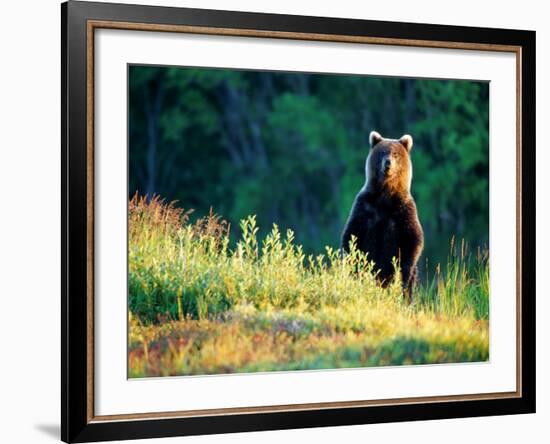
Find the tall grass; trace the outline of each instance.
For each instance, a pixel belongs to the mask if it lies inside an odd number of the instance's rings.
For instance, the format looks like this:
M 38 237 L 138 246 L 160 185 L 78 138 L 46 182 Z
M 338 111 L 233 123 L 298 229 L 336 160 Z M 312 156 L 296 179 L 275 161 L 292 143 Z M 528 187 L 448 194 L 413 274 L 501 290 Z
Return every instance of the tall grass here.
M 489 312 L 488 255 L 480 251 L 472 257 L 463 242 L 458 249 L 453 243 L 447 264 L 431 274 L 427 273 L 415 292 L 412 305 L 405 301 L 398 278 L 386 288 L 378 286 L 373 268 L 366 255 L 354 248 L 346 255 L 329 247 L 317 256 L 305 255 L 300 245 L 295 245 L 293 232 L 289 229 L 283 234 L 276 225 L 262 242 L 257 239 L 256 217 L 251 216 L 240 222 L 241 238 L 233 247 L 229 242 L 229 225 L 213 212 L 191 225 L 188 213 L 155 197 L 150 200 L 136 195 L 129 203 L 129 290 L 131 375 L 210 373 L 214 372 L 336 367 L 406 363 L 449 362 L 486 359 L 488 355 L 488 316 Z
M 450 247 L 450 252 L 443 267 L 438 263 L 431 278 L 429 269 L 425 271 L 425 277 L 419 287 L 416 295 L 420 305 L 427 307 L 433 311 L 456 317 L 467 315 L 471 315 L 477 319 L 489 319 L 489 256 L 488 251 L 482 251 L 479 247 L 474 257 L 463 239 L 458 247 L 453 237 Z

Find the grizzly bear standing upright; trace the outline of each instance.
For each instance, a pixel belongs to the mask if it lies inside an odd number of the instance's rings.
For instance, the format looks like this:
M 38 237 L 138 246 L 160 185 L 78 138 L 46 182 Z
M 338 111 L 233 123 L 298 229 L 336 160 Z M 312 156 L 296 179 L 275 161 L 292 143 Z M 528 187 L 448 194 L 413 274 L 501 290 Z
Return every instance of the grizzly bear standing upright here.
M 357 248 L 368 254 L 368 259 L 374 262 L 375 270 L 379 271 L 378 277 L 383 285 L 387 285 L 394 275 L 393 258 L 397 259 L 401 269 L 403 287 L 410 302 L 412 295 L 412 289 L 417 279 L 417 263 L 423 248 L 423 232 L 417 214 L 415 202 L 410 192 L 412 177 L 412 165 L 410 157 L 413 141 L 411 136 L 405 135 L 398 140 L 385 139 L 374 130 L 369 137 L 371 148 L 366 161 L 366 182 L 356 197 L 341 238 L 341 248 L 348 252 L 352 234 L 357 238 Z

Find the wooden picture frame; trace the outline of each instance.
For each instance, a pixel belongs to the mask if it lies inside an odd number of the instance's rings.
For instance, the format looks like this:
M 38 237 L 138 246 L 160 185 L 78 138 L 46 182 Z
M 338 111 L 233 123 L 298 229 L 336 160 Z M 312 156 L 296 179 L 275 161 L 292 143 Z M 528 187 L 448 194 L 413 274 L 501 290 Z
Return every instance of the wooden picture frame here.
M 62 390 L 61 435 L 64 442 L 81 442 L 328 426 L 527 413 L 535 413 L 535 32 L 524 31 L 297 16 L 70 1 L 61 5 L 62 39 L 62 321 Z M 94 410 L 94 31 L 105 28 L 123 30 L 200 34 L 406 46 L 417 48 L 440 48 L 512 53 L 516 55 L 517 188 L 515 197 L 517 205 L 516 232 L 517 309 L 516 330 L 517 336 L 516 391 L 510 392 L 374 400 L 262 406 L 153 413 L 140 412 L 130 415 L 95 416 Z

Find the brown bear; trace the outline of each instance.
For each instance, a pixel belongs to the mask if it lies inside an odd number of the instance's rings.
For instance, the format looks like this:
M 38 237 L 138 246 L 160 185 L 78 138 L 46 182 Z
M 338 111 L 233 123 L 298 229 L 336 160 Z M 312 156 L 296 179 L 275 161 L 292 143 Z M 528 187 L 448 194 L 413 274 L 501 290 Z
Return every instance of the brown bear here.
M 410 303 L 412 296 L 412 290 L 417 278 L 417 263 L 423 248 L 423 233 L 417 213 L 415 202 L 410 192 L 412 177 L 412 165 L 410 157 L 413 141 L 411 135 L 405 135 L 398 140 L 384 138 L 375 131 L 371 131 L 369 138 L 371 148 L 366 161 L 366 181 L 356 197 L 341 238 L 341 248 L 347 252 L 353 234 L 357 239 L 357 248 L 368 255 L 378 273 L 378 278 L 383 285 L 387 285 L 393 278 L 394 270 L 392 259 L 396 258 L 401 269 L 403 289 Z

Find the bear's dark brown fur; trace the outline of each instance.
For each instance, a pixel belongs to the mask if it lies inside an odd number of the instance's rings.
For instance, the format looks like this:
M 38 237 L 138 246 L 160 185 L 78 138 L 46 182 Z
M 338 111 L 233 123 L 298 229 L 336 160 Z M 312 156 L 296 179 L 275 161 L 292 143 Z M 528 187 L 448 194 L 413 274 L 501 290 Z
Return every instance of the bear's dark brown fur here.
M 379 272 L 378 277 L 384 285 L 388 284 L 394 276 L 393 258 L 397 259 L 401 270 L 403 287 L 410 302 L 412 290 L 417 278 L 417 263 L 423 248 L 423 232 L 417 214 L 415 202 L 410 192 L 412 177 L 412 168 L 410 153 L 413 143 L 411 136 L 407 135 L 398 140 L 384 139 L 374 130 L 370 135 L 371 148 L 366 163 L 366 179 L 365 184 L 356 197 L 341 239 L 341 248 L 348 252 L 352 234 L 357 238 L 357 248 L 366 253 Z

